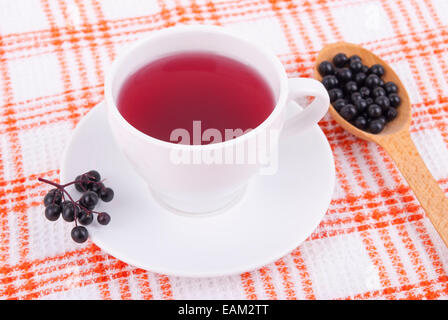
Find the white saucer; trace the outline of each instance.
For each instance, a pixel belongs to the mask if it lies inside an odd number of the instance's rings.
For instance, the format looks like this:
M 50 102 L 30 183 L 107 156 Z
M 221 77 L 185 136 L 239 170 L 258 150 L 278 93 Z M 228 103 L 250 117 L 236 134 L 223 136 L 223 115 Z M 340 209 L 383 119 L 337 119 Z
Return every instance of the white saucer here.
M 109 226 L 100 226 L 96 221 L 88 227 L 91 240 L 108 253 L 129 264 L 158 273 L 178 276 L 199 277 L 221 276 L 240 273 L 256 269 L 280 258 L 294 249 L 309 236 L 318 225 L 328 208 L 333 191 L 335 176 L 334 162 L 330 147 L 322 131 L 316 126 L 299 136 L 283 139 L 280 148 L 278 173 L 271 176 L 257 176 L 250 182 L 242 199 L 235 205 L 223 213 L 201 217 L 182 216 L 169 211 L 153 199 L 145 183 L 132 169 L 113 141 L 108 125 L 104 107 L 101 102 L 79 123 L 66 150 L 61 167 L 61 182 L 72 181 L 80 173 L 96 168 L 106 180 L 105 184 L 115 189 L 115 197 L 111 203 L 99 203 L 98 210 L 107 212 L 113 217 Z

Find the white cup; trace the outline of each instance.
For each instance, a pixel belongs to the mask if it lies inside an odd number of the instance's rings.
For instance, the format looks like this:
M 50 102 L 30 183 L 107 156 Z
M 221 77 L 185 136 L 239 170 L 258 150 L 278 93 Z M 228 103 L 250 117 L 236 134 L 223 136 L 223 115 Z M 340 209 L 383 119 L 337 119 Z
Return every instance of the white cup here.
M 110 127 L 117 144 L 137 172 L 147 183 L 154 196 L 162 203 L 175 211 L 194 214 L 209 213 L 223 210 L 240 199 L 251 177 L 270 165 L 275 167 L 271 162 L 275 160 L 279 139 L 304 130 L 317 123 L 325 114 L 329 106 L 329 96 L 320 82 L 306 78 L 288 78 L 282 65 L 275 55 L 261 46 L 219 27 L 209 26 L 181 26 L 154 32 L 151 36 L 136 43 L 114 62 L 105 80 L 105 96 Z M 234 59 L 255 69 L 264 79 L 270 87 L 274 95 L 276 103 L 274 109 L 267 119 L 251 131 L 231 140 L 205 145 L 188 145 L 172 143 L 154 138 L 139 131 L 126 121 L 117 108 L 117 98 L 123 84 L 129 76 L 145 65 L 162 57 L 178 53 L 196 51 L 214 53 Z M 244 161 L 210 162 L 206 155 L 228 155 L 233 153 L 233 160 L 240 151 L 247 153 Z M 250 158 L 249 153 L 261 154 L 260 149 L 268 150 L 268 161 Z M 313 101 L 303 109 L 297 106 L 297 101 L 306 97 L 314 97 Z M 189 154 L 198 158 L 190 163 L 179 161 L 179 154 Z M 265 170 L 272 173 L 276 170 Z

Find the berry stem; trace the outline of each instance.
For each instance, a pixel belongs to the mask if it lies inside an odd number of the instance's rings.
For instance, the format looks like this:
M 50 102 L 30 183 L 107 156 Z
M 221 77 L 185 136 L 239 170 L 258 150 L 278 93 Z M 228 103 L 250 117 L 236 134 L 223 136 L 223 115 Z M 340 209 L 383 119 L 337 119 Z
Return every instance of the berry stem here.
M 75 181 L 70 182 L 66 184 L 62 185 L 62 187 L 66 187 L 76 183 L 79 182 L 75 180 Z
M 46 183 L 51 185 L 59 189 L 62 189 L 66 187 L 76 183 L 80 181 L 76 180 L 73 181 L 62 185 L 46 179 L 38 177 L 38 181 Z M 98 184 L 102 183 L 101 182 L 93 181 L 89 181 L 89 183 Z
M 95 211 L 90 210 L 81 204 L 79 200 L 75 202 L 79 207 L 84 209 L 88 214 L 91 214 L 95 212 Z
M 46 183 L 51 185 L 59 189 L 63 188 L 63 186 L 60 186 L 62 185 L 56 183 L 43 178 L 40 178 L 39 176 L 38 181 Z

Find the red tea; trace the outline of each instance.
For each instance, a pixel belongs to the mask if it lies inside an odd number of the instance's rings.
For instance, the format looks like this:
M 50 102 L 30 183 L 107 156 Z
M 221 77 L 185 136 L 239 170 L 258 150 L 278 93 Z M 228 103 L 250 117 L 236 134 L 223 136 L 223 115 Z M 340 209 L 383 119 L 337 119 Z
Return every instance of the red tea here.
M 221 133 L 224 141 L 224 129 L 240 129 L 245 130 L 255 128 L 263 122 L 271 113 L 275 105 L 273 93 L 268 85 L 258 72 L 238 61 L 219 55 L 200 52 L 194 53 L 184 53 L 167 56 L 146 65 L 130 76 L 123 85 L 118 97 L 118 109 L 125 119 L 133 126 L 145 134 L 164 141 L 170 141 L 170 136 L 172 131 L 179 128 L 186 129 L 193 138 L 193 121 L 201 121 L 201 131 L 211 128 L 218 129 Z

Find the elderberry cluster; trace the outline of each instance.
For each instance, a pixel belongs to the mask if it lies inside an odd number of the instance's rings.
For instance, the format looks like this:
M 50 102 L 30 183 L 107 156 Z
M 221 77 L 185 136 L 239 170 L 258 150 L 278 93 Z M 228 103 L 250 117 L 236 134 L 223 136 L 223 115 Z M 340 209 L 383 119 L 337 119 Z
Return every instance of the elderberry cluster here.
M 41 178 L 37 180 L 51 185 L 55 187 L 46 194 L 43 201 L 45 206 L 45 217 L 52 222 L 58 220 L 61 215 L 64 220 L 68 222 L 75 222 L 75 226 L 71 232 L 71 236 L 74 241 L 78 243 L 82 243 L 86 241 L 88 237 L 88 231 L 84 226 L 90 225 L 94 219 L 94 214 L 96 214 L 98 223 L 102 225 L 106 225 L 110 222 L 111 218 L 109 214 L 105 212 L 98 212 L 94 210 L 100 199 L 105 202 L 111 201 L 114 196 L 114 191 L 110 188 L 106 187 L 102 181 L 99 173 L 95 170 L 92 170 L 79 176 L 73 181 L 63 185 Z M 75 201 L 65 188 L 73 184 L 79 192 L 83 193 L 79 200 Z

